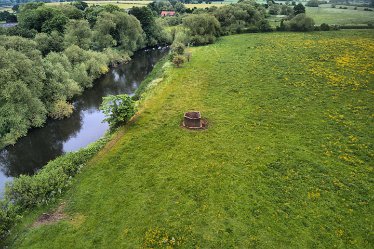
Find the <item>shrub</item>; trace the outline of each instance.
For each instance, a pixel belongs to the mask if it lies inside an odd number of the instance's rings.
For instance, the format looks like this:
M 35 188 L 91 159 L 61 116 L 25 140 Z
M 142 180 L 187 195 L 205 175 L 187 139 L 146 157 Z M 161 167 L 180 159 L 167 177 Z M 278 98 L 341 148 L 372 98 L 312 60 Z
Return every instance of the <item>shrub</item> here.
M 178 42 L 174 42 L 171 46 L 171 52 L 174 52 L 179 55 L 183 55 L 185 50 L 185 45 L 182 43 Z
M 190 15 L 183 19 L 183 25 L 190 30 L 191 37 L 191 41 L 193 44 L 200 45 L 212 43 L 215 41 L 216 37 L 220 35 L 220 31 L 221 29 L 220 24 L 217 19 L 213 16 L 208 14 L 194 14 Z
M 330 30 L 330 26 L 328 24 L 324 23 L 323 22 L 320 26 L 320 30 L 323 31 L 329 31 Z
M 296 15 L 300 14 L 305 13 L 305 6 L 304 8 L 303 4 L 299 3 L 300 4 L 295 5 L 293 11 L 294 9 L 294 14 Z
M 175 66 L 179 68 L 185 61 L 185 57 L 181 55 L 175 55 L 172 61 L 172 62 Z
M 289 29 L 292 31 L 312 31 L 314 27 L 314 21 L 312 18 L 308 17 L 304 14 L 299 14 L 289 21 Z
M 267 20 L 261 20 L 260 22 L 259 20 L 258 27 L 259 31 L 262 32 L 269 32 L 273 30 L 271 26 Z
M 4 200 L 0 200 L 0 240 L 4 238 L 8 235 L 10 229 L 14 223 L 19 217 L 18 212 L 18 207 L 13 204 L 9 202 Z M 1 247 L 1 242 L 0 245 Z
M 66 117 L 69 117 L 73 112 L 74 108 L 72 104 L 67 102 L 64 100 L 57 100 L 53 105 L 50 113 L 49 114 L 52 118 L 57 119 L 62 119 Z
M 311 0 L 307 2 L 306 5 L 306 6 L 311 7 L 318 7 L 319 5 L 319 4 L 318 0 Z
M 135 102 L 131 98 L 131 97 L 126 94 L 122 94 L 120 95 L 111 95 L 103 98 L 103 102 L 100 107 L 100 108 L 107 117 L 103 120 L 108 122 L 111 129 L 115 128 L 123 124 L 126 124 L 136 112 L 135 106 Z

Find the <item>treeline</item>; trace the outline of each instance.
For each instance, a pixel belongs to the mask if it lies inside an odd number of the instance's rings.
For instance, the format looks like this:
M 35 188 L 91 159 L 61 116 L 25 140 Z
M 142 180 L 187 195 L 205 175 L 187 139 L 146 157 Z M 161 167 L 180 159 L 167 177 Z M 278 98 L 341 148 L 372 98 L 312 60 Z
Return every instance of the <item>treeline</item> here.
M 127 61 L 132 52 L 149 45 L 164 43 L 170 43 L 170 36 L 166 35 L 162 27 L 158 26 L 153 16 L 147 20 L 149 25 L 147 32 L 143 31 L 142 26 L 138 19 L 113 5 L 88 7 L 84 2 L 76 2 L 72 4 L 55 7 L 46 6 L 42 3 L 30 3 L 19 6 L 18 23 L 16 27 L 0 29 L 0 148 L 13 143 L 20 137 L 25 135 L 30 127 L 41 127 L 48 117 L 58 119 L 69 116 L 73 110 L 71 99 L 80 94 L 86 87 L 91 87 L 94 79 L 107 72 L 110 66 Z

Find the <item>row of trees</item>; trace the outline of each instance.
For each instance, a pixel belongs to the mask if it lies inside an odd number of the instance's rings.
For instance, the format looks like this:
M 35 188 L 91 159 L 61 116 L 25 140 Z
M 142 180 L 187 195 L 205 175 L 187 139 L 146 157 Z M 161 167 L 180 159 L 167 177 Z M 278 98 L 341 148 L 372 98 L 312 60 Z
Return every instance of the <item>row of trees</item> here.
M 145 46 L 163 43 L 170 43 L 170 36 L 164 34 L 164 29 L 158 25 L 151 11 L 147 8 L 133 9 L 133 16 L 113 5 L 88 7 L 83 1 L 71 4 L 54 7 L 47 6 L 42 3 L 29 3 L 20 6 L 18 16 L 18 26 L 0 30 L 0 147 L 14 143 L 17 138 L 25 135 L 30 127 L 39 127 L 43 125 L 47 117 L 58 119 L 69 116 L 73 112 L 72 98 L 82 93 L 84 89 L 92 86 L 93 80 L 109 70 L 108 66 L 117 64 L 128 60 L 131 53 Z M 149 18 L 143 18 L 145 13 L 150 13 Z

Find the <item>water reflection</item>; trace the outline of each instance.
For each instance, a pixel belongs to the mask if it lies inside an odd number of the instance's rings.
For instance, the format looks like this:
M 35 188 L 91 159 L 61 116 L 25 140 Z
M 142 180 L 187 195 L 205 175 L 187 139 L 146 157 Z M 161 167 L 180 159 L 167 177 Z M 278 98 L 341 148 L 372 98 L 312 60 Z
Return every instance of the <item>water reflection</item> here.
M 0 152 L 0 197 L 6 181 L 21 174 L 33 174 L 49 161 L 66 152 L 74 151 L 85 146 L 101 137 L 109 127 L 107 123 L 102 123 L 104 116 L 102 112 L 98 109 L 102 101 L 103 96 L 120 94 L 125 93 L 132 95 L 141 82 L 152 69 L 156 62 L 167 52 L 167 48 L 140 51 L 134 54 L 133 58 L 129 63 L 113 69 L 107 74 L 96 80 L 93 88 L 86 90 L 83 95 L 77 98 L 74 102 L 75 111 L 70 118 L 62 120 L 48 120 L 45 127 L 31 130 L 26 137 L 21 138 L 14 146 L 9 146 Z

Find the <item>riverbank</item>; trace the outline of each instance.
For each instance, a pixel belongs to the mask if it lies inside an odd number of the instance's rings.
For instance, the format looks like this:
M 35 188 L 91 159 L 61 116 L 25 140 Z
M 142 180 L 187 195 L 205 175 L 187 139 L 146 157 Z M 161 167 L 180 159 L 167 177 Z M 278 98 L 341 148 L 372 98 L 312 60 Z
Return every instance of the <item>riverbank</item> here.
M 130 95 L 134 95 L 141 83 L 160 58 L 167 54 L 168 48 L 148 48 L 143 50 L 136 52 L 128 63 L 113 68 L 106 74 L 95 80 L 93 88 L 88 89 L 80 96 L 75 98 L 73 102 L 75 109 L 74 113 L 68 118 L 61 120 L 48 120 L 44 127 L 30 130 L 27 136 L 20 138 L 14 146 L 9 146 L 0 151 L 0 200 L 5 183 L 22 174 L 28 175 L 32 175 L 49 162 L 59 156 L 69 152 L 75 151 L 86 146 L 102 137 L 109 127 L 106 122 L 102 122 L 105 117 L 99 107 L 104 96 L 121 94 L 125 93 Z
M 192 49 L 192 60 L 181 68 L 166 68 L 164 76 L 154 82 L 158 86 L 151 88 L 139 106 L 139 113 L 131 123 L 121 128 L 115 139 L 93 158 L 74 180 L 69 191 L 58 203 L 63 203 L 65 218 L 47 225 L 33 225 L 38 215 L 29 216 L 10 239 L 13 248 L 103 247 L 122 248 L 145 247 L 220 248 L 281 247 L 294 248 L 325 247 L 370 247 L 370 219 L 371 207 L 367 201 L 373 194 L 370 180 L 372 176 L 372 120 L 373 62 L 370 56 L 374 49 L 370 41 L 374 40 L 373 31 L 340 31 L 337 32 L 249 34 L 224 37 L 216 44 Z M 183 112 L 198 109 L 208 121 L 208 130 L 190 131 L 180 127 Z

